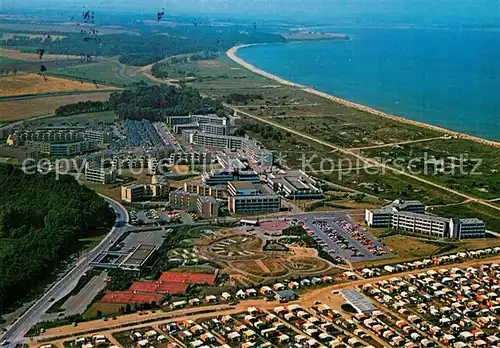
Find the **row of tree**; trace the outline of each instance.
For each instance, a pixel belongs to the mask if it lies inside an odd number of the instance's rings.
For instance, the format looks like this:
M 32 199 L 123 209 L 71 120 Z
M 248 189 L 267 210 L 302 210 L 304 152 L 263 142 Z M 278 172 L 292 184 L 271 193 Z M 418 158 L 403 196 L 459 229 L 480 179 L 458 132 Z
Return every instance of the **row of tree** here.
M 5 75 L 8 76 L 11 71 L 13 76 L 17 75 L 18 70 L 16 69 L 8 70 L 10 69 L 0 68 L 0 74 L 1 76 Z
M 44 284 L 44 282 L 61 261 L 80 248 L 78 240 L 99 228 L 110 228 L 114 221 L 115 215 L 106 202 L 93 191 L 81 185 L 71 176 L 62 176 L 57 179 L 54 174 L 28 174 L 10 165 L 0 164 L 0 314 L 37 287 Z
M 162 120 L 164 117 L 176 115 L 187 115 L 190 113 L 201 114 L 216 113 L 222 109 L 221 101 L 209 98 L 202 97 L 197 90 L 188 87 L 180 88 L 172 86 L 160 85 L 149 86 L 139 87 L 133 90 L 128 90 L 112 93 L 109 100 L 110 109 L 115 111 L 118 116 L 123 119 L 146 119 L 151 121 Z
M 109 101 L 92 101 L 84 101 L 76 103 L 65 105 L 56 108 L 55 112 L 55 116 L 58 117 L 71 115 L 85 113 L 97 112 L 106 111 L 110 110 Z

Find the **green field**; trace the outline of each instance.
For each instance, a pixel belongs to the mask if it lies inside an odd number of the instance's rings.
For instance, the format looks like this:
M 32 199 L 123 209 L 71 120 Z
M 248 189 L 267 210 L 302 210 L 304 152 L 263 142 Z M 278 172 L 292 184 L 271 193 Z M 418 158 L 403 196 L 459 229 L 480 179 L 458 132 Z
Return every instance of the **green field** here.
M 166 70 L 170 79 L 183 79 L 190 76 L 196 77 L 196 81 L 188 84 L 188 85 L 198 89 L 203 93 L 210 96 L 218 96 L 230 93 L 249 93 L 254 89 L 259 90 L 262 86 L 271 84 L 269 80 L 256 74 L 250 72 L 242 67 L 233 63 L 229 58 L 224 55 L 214 60 L 205 60 L 193 62 L 174 64 L 169 66 Z
M 0 55 L 0 65 L 5 65 L 10 64 L 23 62 L 21 60 L 11 59 L 12 58 L 2 57 Z
M 87 81 L 95 80 L 101 83 L 122 87 L 145 79 L 140 75 L 134 76 L 130 75 L 133 68 L 127 69 L 127 65 L 122 76 L 121 74 L 119 65 L 109 61 L 108 61 L 86 66 L 80 66 L 58 69 L 51 72 L 52 75 L 80 79 Z
M 67 116 L 61 117 L 51 117 L 38 120 L 32 121 L 34 124 L 65 123 L 72 124 L 79 123 L 81 124 L 93 122 L 112 122 L 118 120 L 118 118 L 114 112 L 115 111 L 102 111 L 104 112 L 87 113 Z
M 369 150 L 363 153 L 370 156 L 378 158 L 388 163 L 397 163 L 406 168 L 411 162 L 413 170 L 453 189 L 469 192 L 481 198 L 490 199 L 500 197 L 500 151 L 492 147 L 464 140 L 437 140 L 429 142 L 404 145 L 396 148 L 384 148 Z

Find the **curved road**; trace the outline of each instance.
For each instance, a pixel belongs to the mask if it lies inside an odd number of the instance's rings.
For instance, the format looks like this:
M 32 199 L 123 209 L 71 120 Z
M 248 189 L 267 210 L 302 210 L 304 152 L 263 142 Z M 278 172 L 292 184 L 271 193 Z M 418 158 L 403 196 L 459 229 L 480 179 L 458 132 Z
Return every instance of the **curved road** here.
M 116 218 L 115 225 L 98 246 L 81 258 L 73 269 L 70 270 L 63 278 L 58 281 L 20 317 L 8 330 L 2 338 L 2 341 L 10 341 L 9 347 L 14 347 L 19 343 L 24 343 L 28 340 L 24 336 L 32 326 L 39 322 L 44 313 L 49 309 L 53 302 L 67 295 L 76 285 L 81 276 L 90 268 L 89 264 L 96 256 L 107 248 L 112 240 L 115 240 L 130 227 L 129 223 L 129 216 L 127 210 L 119 203 L 105 196 L 99 195 L 105 199 L 114 210 L 116 214 Z M 50 301 L 51 297 L 55 300 Z

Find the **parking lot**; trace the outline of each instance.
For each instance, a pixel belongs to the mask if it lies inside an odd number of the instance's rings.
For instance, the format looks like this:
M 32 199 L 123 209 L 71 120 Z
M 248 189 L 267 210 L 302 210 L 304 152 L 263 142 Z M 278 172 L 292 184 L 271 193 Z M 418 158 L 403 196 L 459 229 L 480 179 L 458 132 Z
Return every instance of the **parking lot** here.
M 390 252 L 389 248 L 382 244 L 372 235 L 345 215 L 328 217 L 318 217 L 305 221 L 305 225 L 308 230 L 321 247 L 333 257 L 339 256 L 352 262 L 369 261 L 384 258 L 394 257 L 395 255 Z
M 161 245 L 163 242 L 163 240 L 167 234 L 167 229 L 157 229 L 159 230 L 147 231 L 131 232 L 122 240 L 117 241 L 109 250 L 115 251 L 130 252 L 134 250 L 137 246 L 141 244 L 146 245 Z
M 129 212 L 131 221 L 133 224 L 137 224 L 140 220 L 144 224 L 157 224 L 162 221 L 168 223 L 191 223 L 194 217 L 184 211 L 168 211 L 161 209 L 148 209 L 150 210 L 132 211 Z
M 125 122 L 125 136 L 111 144 L 110 149 L 115 150 L 120 150 L 126 148 L 135 148 L 146 149 L 154 147 L 163 147 L 166 145 L 151 122 L 147 120 L 131 120 L 127 119 Z

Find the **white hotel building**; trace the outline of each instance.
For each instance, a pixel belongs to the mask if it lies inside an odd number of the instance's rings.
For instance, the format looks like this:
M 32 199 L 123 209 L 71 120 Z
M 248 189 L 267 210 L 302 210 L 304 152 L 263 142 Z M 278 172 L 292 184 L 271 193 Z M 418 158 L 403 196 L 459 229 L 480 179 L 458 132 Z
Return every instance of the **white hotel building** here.
M 371 210 L 365 209 L 365 222 L 371 227 L 389 227 L 393 229 L 413 233 L 424 234 L 442 238 L 453 238 L 457 239 L 478 238 L 484 238 L 485 234 L 485 225 L 483 221 L 476 218 L 468 219 L 461 219 L 457 218 L 453 219 L 424 214 L 425 208 L 421 202 L 412 201 L 411 203 L 397 200 L 386 206 L 380 209 Z

